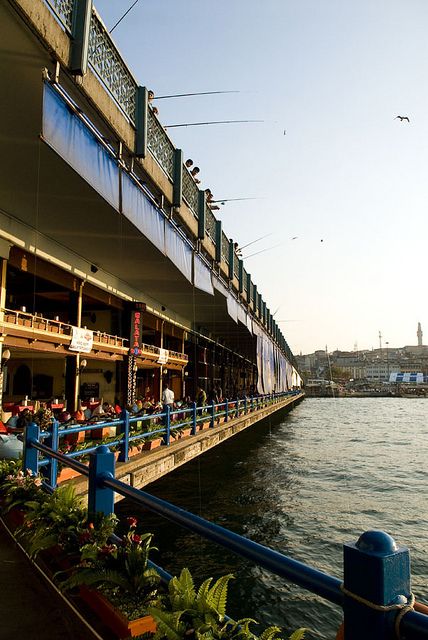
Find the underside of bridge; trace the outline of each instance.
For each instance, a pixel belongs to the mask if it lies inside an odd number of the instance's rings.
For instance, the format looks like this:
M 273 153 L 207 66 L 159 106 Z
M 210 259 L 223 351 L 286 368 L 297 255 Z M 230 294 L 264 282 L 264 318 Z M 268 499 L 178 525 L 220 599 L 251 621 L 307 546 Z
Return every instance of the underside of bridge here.
M 225 296 L 217 290 L 211 295 L 195 287 L 176 267 L 170 259 L 159 250 L 121 213 L 114 208 L 41 138 L 42 128 L 44 79 L 42 72 L 46 68 L 52 71 L 54 67 L 51 54 L 28 27 L 13 7 L 6 2 L 0 5 L 0 64 L 2 84 L 0 147 L 2 170 L 0 174 L 0 228 L 23 241 L 25 248 L 48 246 L 54 256 L 65 261 L 63 250 L 71 252 L 117 282 L 117 288 L 133 293 L 134 299 L 145 300 L 149 297 L 165 308 L 168 315 L 215 339 L 219 339 L 245 356 L 253 359 L 255 351 L 255 339 L 243 324 L 233 320 L 228 312 Z M 86 105 L 72 80 L 64 74 L 61 79 L 77 104 L 91 115 L 90 105 Z M 115 134 L 99 121 L 96 124 L 106 138 L 115 141 Z

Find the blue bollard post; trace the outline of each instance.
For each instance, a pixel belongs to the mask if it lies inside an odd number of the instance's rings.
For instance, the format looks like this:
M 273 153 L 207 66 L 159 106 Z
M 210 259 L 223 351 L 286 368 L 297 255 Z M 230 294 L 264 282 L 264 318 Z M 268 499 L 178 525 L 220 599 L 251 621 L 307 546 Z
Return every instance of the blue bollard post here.
M 195 435 L 196 433 L 197 425 L 196 418 L 197 414 L 196 409 L 196 404 L 194 401 L 192 404 L 192 426 L 191 435 Z
M 163 444 L 169 447 L 170 443 L 170 417 L 171 411 L 170 406 L 166 406 L 165 417 L 166 427 L 166 431 L 163 440 Z
M 24 437 L 23 460 L 23 470 L 29 470 L 34 475 L 38 475 L 38 451 L 32 445 L 33 440 L 40 441 L 40 426 L 34 423 L 30 423 L 25 429 Z
M 239 407 L 240 403 L 239 398 L 236 398 L 235 405 L 235 414 L 234 416 L 235 418 L 239 417 Z
M 50 437 L 47 440 L 46 444 L 56 452 L 58 451 L 59 443 L 59 436 L 58 432 L 59 426 L 59 422 L 55 419 L 53 419 L 52 424 L 52 429 Z M 57 486 L 58 462 L 55 458 L 51 458 L 49 466 L 47 467 L 48 473 L 48 480 L 50 485 L 54 488 Z
M 122 442 L 120 446 L 120 450 L 119 454 L 118 461 L 123 462 L 127 462 L 129 458 L 129 435 L 130 431 L 129 414 L 128 410 L 123 410 L 120 416 L 122 423 L 120 429 L 120 433 L 123 434 L 123 438 Z
M 399 612 L 398 608 L 386 611 L 379 608 L 386 605 L 402 605 L 407 603 L 411 593 L 410 582 L 410 558 L 408 548 L 397 545 L 392 537 L 382 531 L 372 530 L 362 534 L 356 543 L 345 543 L 344 548 L 344 605 L 344 640 L 391 640 L 395 639 L 394 625 L 396 617 Z M 374 608 L 355 599 L 360 597 L 373 604 Z
M 247 396 L 244 396 L 244 414 L 247 414 Z
M 210 428 L 213 428 L 215 425 L 215 404 L 214 400 L 212 400 L 211 405 L 211 415 Z
M 250 402 L 250 411 L 253 412 L 254 410 L 254 399 L 253 395 L 251 395 Z
M 115 460 L 114 455 L 106 445 L 100 445 L 96 450 L 90 454 L 89 471 L 88 502 L 88 512 L 93 515 L 100 512 L 106 515 L 112 514 L 114 510 L 114 491 L 102 485 L 102 481 L 104 477 L 114 477 L 115 471 Z
M 229 418 L 229 405 L 228 400 L 226 397 L 225 404 L 225 418 L 224 422 L 227 422 Z

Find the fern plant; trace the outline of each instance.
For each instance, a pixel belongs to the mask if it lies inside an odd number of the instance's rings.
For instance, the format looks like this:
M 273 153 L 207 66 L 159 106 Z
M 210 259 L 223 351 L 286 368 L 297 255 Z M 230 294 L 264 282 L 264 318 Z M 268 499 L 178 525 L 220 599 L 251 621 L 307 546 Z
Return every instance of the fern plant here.
M 28 510 L 24 523 L 17 533 L 21 537 L 28 548 L 29 554 L 34 557 L 42 550 L 58 545 L 65 551 L 72 554 L 79 553 L 82 544 L 90 542 L 100 542 L 104 544 L 113 533 L 116 526 L 116 517 L 99 514 L 92 521 L 88 523 L 87 512 L 81 502 L 80 498 L 76 496 L 73 486 L 69 485 L 57 489 L 50 495 L 43 492 L 43 500 L 26 501 L 25 505 Z
M 172 578 L 169 583 L 169 603 L 163 608 L 150 607 L 149 612 L 157 622 L 157 629 L 155 640 L 165 638 L 172 640 L 193 637 L 199 640 L 258 640 L 249 627 L 252 623 L 257 624 L 255 620 L 248 618 L 241 619 L 236 622 L 227 617 L 226 611 L 228 583 L 234 576 L 230 574 L 220 577 L 211 587 L 212 577 L 205 580 L 197 591 L 189 570 L 185 567 L 181 572 L 179 577 Z M 260 636 L 260 640 L 281 640 L 278 635 L 280 631 L 279 627 L 270 627 Z M 293 633 L 289 640 L 301 640 L 304 636 L 305 629 L 300 629 Z

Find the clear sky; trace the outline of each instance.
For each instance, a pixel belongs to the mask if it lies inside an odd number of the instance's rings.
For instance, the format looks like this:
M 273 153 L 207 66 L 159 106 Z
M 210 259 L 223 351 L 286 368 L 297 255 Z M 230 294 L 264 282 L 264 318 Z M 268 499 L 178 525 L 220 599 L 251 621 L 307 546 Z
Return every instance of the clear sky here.
M 141 0 L 114 31 L 113 38 L 138 81 L 159 95 L 200 91 L 233 90 L 241 93 L 157 101 L 161 123 L 165 124 L 230 119 L 261 119 L 264 123 L 181 128 L 168 131 L 174 143 L 201 168 L 201 188 L 210 187 L 215 198 L 258 198 L 228 203 L 217 213 L 227 234 L 243 246 L 267 234 L 272 234 L 244 250 L 244 265 L 276 318 L 293 352 L 307 353 L 319 348 L 351 350 L 378 347 L 378 330 L 391 347 L 416 343 L 417 321 L 421 321 L 428 344 L 427 259 L 428 225 L 428 5 L 424 0 Z M 97 9 L 109 29 L 130 6 L 133 0 L 94 0 Z M 410 124 L 394 119 L 398 114 L 410 117 Z

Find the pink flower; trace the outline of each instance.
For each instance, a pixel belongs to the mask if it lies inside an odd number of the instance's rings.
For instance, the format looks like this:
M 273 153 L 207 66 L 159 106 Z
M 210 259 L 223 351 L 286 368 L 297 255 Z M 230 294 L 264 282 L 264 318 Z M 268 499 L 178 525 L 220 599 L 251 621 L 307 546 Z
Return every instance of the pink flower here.
M 131 541 L 137 544 L 139 544 L 141 541 L 141 536 L 137 535 L 138 534 L 133 534 L 131 537 Z
M 126 520 L 127 523 L 130 528 L 134 528 L 136 527 L 138 522 L 136 518 L 131 516 L 129 517 L 127 517 Z

